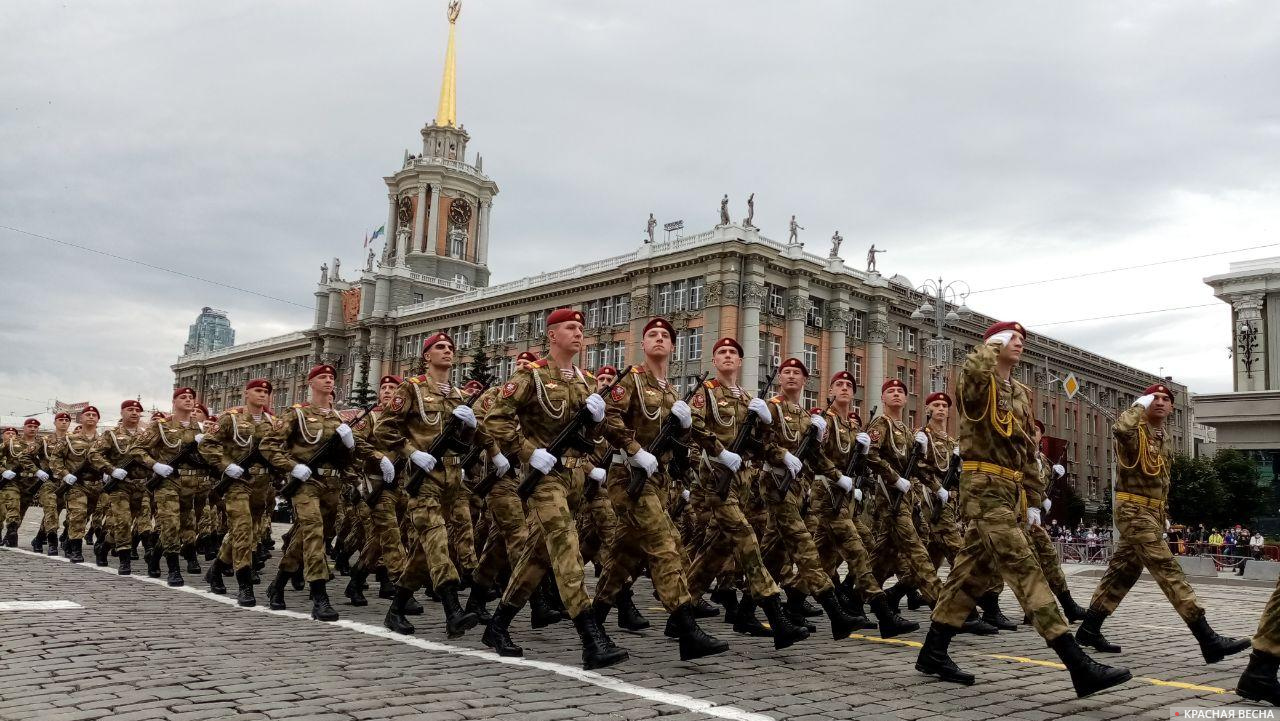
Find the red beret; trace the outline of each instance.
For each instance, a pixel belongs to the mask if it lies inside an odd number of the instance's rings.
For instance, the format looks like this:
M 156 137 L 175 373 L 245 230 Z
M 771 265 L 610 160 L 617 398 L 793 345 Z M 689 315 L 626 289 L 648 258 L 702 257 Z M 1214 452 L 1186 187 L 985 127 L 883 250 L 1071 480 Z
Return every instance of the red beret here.
M 321 364 L 313 367 L 308 374 L 307 379 L 309 381 L 323 374 L 328 374 L 336 378 L 336 372 L 332 365 Z
M 676 333 L 672 325 L 667 319 L 660 317 L 654 317 L 643 327 L 642 336 L 647 334 L 651 329 L 658 328 L 664 329 L 673 339 Z
M 596 371 L 595 375 L 599 376 L 604 375 L 611 375 L 616 377 L 618 375 L 618 371 L 613 365 L 603 365 Z
M 197 395 L 195 389 L 188 387 L 180 387 L 174 389 L 172 397 L 175 399 L 182 395 L 187 394 L 191 395 L 194 399 Z
M 477 392 L 483 389 L 484 385 L 480 382 L 474 379 L 467 382 L 464 386 L 464 390 L 473 392 Z
M 881 390 L 882 394 L 886 391 L 892 388 L 899 388 L 905 393 L 907 389 L 904 383 L 900 380 L 896 378 L 890 378 L 882 383 L 882 387 Z
M 33 426 L 38 427 L 41 425 L 39 420 L 35 418 L 29 418 L 24 421 L 24 426 Z
M 122 411 L 129 408 L 135 408 L 140 412 L 144 410 L 142 404 L 138 401 L 134 399 L 129 399 L 122 402 L 120 407 Z
M 456 349 L 456 345 L 450 336 L 446 333 L 442 331 L 429 336 L 423 343 L 422 351 L 425 352 L 436 344 L 442 341 L 447 342 L 451 348 Z
M 722 347 L 733 347 L 741 358 L 744 354 L 743 348 L 737 340 L 731 337 L 724 337 L 718 340 L 717 340 L 712 349 L 713 354 Z
M 245 388 L 246 391 L 255 389 L 256 388 L 264 388 L 269 393 L 273 392 L 273 387 L 269 380 L 262 378 L 251 379 L 246 385 Z
M 824 409 L 820 407 L 814 407 L 810 409 L 810 415 L 821 415 L 824 411 Z
M 1174 399 L 1174 393 L 1168 386 L 1162 383 L 1157 383 L 1147 387 L 1144 391 L 1143 395 L 1157 394 L 1157 393 L 1167 395 L 1171 401 Z
M 582 323 L 584 320 L 583 314 L 579 311 L 569 308 L 560 308 L 550 313 L 547 318 L 546 325 L 549 327 L 561 323 L 571 321 L 575 321 Z
M 789 368 L 794 368 L 798 369 L 807 377 L 809 376 L 809 372 L 806 366 L 799 359 L 792 357 L 783 361 L 779 367 L 779 371 Z
M 81 416 L 83 414 L 91 411 L 100 416 L 101 418 L 101 412 L 94 406 L 90 405 L 80 411 Z
M 158 410 L 152 413 L 151 419 L 154 421 L 159 420 L 167 420 L 167 415 L 163 412 Z
M 857 383 L 852 374 L 845 369 L 834 374 L 831 378 L 828 386 L 832 385 L 837 381 L 844 380 L 849 382 L 853 386 L 855 393 L 857 389 Z
M 196 402 L 194 409 L 199 410 L 208 418 L 210 415 L 208 408 L 205 404 L 201 402 Z
M 59 420 L 63 420 L 70 421 L 71 417 L 69 413 L 65 412 L 60 412 L 55 415 L 55 421 Z
M 1045 433 L 1045 427 L 1043 423 L 1039 420 L 1034 420 L 1033 423 L 1042 435 L 1046 434 Z
M 941 400 L 945 401 L 949 407 L 954 405 L 951 397 L 944 392 L 935 392 L 926 397 L 926 405 L 929 405 L 936 401 Z
M 379 382 L 379 387 L 384 385 L 391 384 L 398 386 L 404 382 L 401 377 L 393 375 L 382 376 Z
M 0 433 L 6 433 L 11 432 L 17 434 L 18 432 L 16 428 L 11 426 L 6 426 L 0 429 Z
M 1010 321 L 995 323 L 985 331 L 983 338 L 984 342 L 997 334 L 1006 330 L 1011 330 L 1019 334 L 1025 339 L 1027 334 L 1023 326 L 1019 323 Z
M 516 360 L 521 361 L 534 362 L 538 360 L 538 355 L 530 351 L 523 351 L 517 356 Z

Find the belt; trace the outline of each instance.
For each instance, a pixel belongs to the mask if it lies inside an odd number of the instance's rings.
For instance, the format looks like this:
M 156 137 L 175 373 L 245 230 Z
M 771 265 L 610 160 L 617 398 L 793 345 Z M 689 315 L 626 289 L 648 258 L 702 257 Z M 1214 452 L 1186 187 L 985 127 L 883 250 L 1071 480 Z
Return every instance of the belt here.
M 178 469 L 177 474 L 181 476 L 191 476 L 206 475 L 209 473 L 204 469 Z
M 1020 481 L 1022 477 L 1022 473 L 996 464 L 978 461 L 964 461 L 962 464 L 962 470 L 968 472 L 977 472 L 995 476 L 1015 482 Z
M 314 470 L 314 475 L 327 477 L 332 476 L 336 477 L 340 475 L 340 471 L 332 468 L 320 468 Z
M 620 464 L 626 463 L 626 456 L 622 453 L 614 453 L 611 458 L 611 463 L 615 465 Z
M 1124 502 L 1156 509 L 1163 509 L 1165 504 L 1160 500 L 1136 494 L 1125 492 L 1116 492 L 1116 500 L 1119 502 Z

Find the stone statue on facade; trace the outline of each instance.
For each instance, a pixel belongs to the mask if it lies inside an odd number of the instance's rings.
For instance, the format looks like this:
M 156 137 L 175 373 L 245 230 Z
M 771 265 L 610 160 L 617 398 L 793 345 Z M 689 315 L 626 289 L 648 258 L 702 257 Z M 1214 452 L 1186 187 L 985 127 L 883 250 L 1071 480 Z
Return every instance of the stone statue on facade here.
M 333 266 L 332 277 L 334 281 L 341 280 L 340 275 L 340 259 L 336 257 L 333 260 Z
M 747 203 L 748 212 L 744 222 L 744 227 L 749 228 L 756 227 L 753 225 L 754 209 L 754 193 L 751 193 L 748 198 Z
M 461 0 L 450 0 L 448 7 L 448 19 L 451 24 L 456 23 L 460 14 L 461 8 Z
M 321 273 L 320 284 L 327 284 L 329 279 L 329 271 L 327 263 L 322 263 L 321 268 Z
M 651 244 L 655 242 L 655 231 L 657 223 L 654 214 L 650 213 L 647 221 L 646 230 L 648 238 L 647 242 Z
M 876 255 L 888 251 L 882 250 L 877 250 L 874 244 L 872 244 L 867 253 L 867 272 L 878 273 L 876 266 Z
M 828 258 L 837 258 L 843 239 L 838 230 L 836 230 L 832 237 L 832 247 Z
M 370 272 L 373 270 L 373 266 L 375 258 L 375 251 L 371 248 L 368 252 L 366 264 L 366 271 Z
M 803 230 L 804 228 L 798 225 L 794 213 L 791 217 L 789 224 L 789 232 L 788 243 L 790 244 L 799 243 L 798 238 L 798 230 Z
M 719 226 L 727 226 L 731 223 L 729 215 L 728 206 L 729 201 L 726 193 L 722 199 L 720 205 L 720 221 Z

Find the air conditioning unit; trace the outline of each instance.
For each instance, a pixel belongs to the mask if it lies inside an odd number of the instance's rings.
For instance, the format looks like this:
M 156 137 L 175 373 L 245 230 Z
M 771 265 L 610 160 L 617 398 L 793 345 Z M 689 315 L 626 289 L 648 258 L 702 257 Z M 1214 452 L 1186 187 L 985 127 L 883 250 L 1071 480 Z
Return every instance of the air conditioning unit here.
M 813 326 L 817 328 L 823 328 L 823 318 L 819 315 L 814 318 L 813 322 Z
M 770 303 L 770 311 L 775 314 L 779 314 L 779 315 L 784 313 L 784 305 L 782 301 L 778 299 L 772 299 Z

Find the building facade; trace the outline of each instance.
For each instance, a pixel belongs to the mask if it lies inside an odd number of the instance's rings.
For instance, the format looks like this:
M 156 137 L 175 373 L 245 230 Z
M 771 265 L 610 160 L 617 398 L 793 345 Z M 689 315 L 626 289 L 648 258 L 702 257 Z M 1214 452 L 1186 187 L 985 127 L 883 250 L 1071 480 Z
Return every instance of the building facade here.
M 189 326 L 189 335 L 183 351 L 184 355 L 198 352 L 216 350 L 233 346 L 235 341 L 235 332 L 225 311 L 203 307 L 195 323 Z

